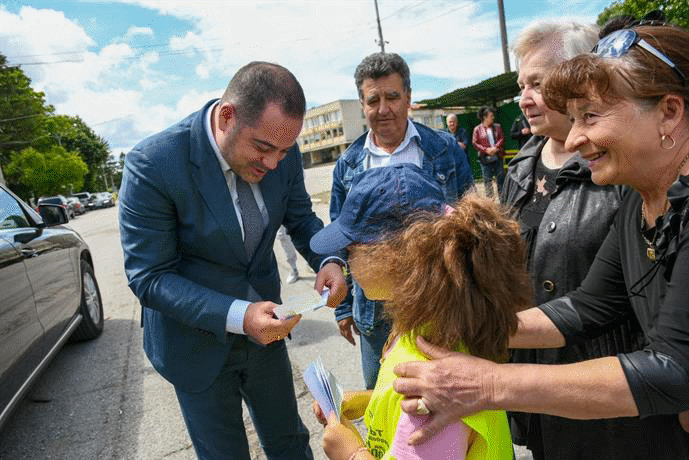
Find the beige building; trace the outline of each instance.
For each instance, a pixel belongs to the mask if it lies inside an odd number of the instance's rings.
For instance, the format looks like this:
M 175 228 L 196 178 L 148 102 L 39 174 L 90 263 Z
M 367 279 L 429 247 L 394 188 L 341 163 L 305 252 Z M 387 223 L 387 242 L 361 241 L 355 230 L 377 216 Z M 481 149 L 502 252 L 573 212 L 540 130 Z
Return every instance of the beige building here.
M 416 122 L 437 130 L 446 130 L 446 124 L 445 120 L 447 115 L 454 112 L 452 110 L 442 109 L 427 109 L 413 103 L 409 112 L 409 117 Z M 457 110 L 453 113 L 459 113 Z
M 338 100 L 307 110 L 304 119 L 303 127 L 297 141 L 304 158 L 304 166 L 306 167 L 316 164 L 326 163 L 336 160 L 346 149 L 349 145 L 368 129 L 359 100 L 354 99 Z
M 368 130 L 368 126 L 359 101 L 355 99 L 345 99 L 332 102 L 307 110 L 302 130 L 297 139 L 298 144 L 303 155 L 304 167 L 335 161 L 346 149 L 351 143 Z M 446 129 L 445 116 L 452 112 L 444 109 L 426 109 L 413 104 L 408 116 L 413 120 L 435 129 Z

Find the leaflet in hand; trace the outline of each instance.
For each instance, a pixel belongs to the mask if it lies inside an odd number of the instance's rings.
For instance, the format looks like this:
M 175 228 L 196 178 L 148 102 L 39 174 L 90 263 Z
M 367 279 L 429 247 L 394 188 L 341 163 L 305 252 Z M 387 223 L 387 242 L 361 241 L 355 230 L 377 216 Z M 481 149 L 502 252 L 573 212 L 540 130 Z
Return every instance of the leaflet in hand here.
M 315 361 L 311 362 L 304 373 L 304 380 L 311 393 L 320 406 L 325 416 L 327 417 L 334 412 L 338 419 L 340 418 L 343 398 L 343 392 L 334 375 L 324 367 L 320 357 Z
M 312 305 L 307 306 L 300 309 L 294 307 L 290 307 L 286 305 L 281 305 L 277 306 L 274 310 L 274 314 L 281 320 L 288 319 L 296 315 L 302 315 L 305 313 L 317 310 L 325 306 L 326 305 L 329 292 L 329 288 L 324 288 L 323 292 L 322 292 L 320 301 Z

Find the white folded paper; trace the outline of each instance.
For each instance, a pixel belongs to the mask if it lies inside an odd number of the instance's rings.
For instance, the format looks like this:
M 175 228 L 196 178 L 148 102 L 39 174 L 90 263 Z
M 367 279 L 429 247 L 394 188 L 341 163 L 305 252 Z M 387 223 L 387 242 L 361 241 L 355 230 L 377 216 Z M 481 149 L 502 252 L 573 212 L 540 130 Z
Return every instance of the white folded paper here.
M 307 306 L 300 309 L 293 307 L 285 305 L 281 305 L 277 306 L 274 310 L 275 315 L 281 320 L 288 319 L 293 316 L 298 315 L 302 315 L 309 312 L 317 310 L 325 306 L 326 305 L 329 292 L 329 288 L 324 288 L 323 292 L 322 292 L 320 301 L 312 305 Z
M 325 416 L 327 417 L 334 412 L 339 420 L 341 416 L 341 412 L 343 396 L 343 391 L 333 374 L 324 367 L 320 357 L 315 361 L 311 362 L 305 371 L 303 377 L 306 384 L 315 399 L 319 404 Z

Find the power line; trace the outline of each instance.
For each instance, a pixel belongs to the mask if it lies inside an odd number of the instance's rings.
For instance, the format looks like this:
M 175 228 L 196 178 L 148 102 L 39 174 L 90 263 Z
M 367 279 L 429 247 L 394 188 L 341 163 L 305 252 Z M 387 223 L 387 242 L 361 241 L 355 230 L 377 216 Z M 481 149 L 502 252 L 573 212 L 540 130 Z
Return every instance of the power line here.
M 15 121 L 17 120 L 26 119 L 30 118 L 43 116 L 43 114 L 31 114 L 33 115 L 28 115 L 11 118 L 5 119 L 0 119 L 0 123 L 5 122 Z

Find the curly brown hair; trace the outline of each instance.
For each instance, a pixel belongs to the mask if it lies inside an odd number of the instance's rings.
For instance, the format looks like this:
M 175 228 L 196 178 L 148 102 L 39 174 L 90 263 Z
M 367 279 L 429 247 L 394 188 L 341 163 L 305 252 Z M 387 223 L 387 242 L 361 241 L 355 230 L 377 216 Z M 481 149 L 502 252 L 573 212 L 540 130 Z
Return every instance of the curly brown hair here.
M 376 243 L 361 245 L 355 253 L 357 267 L 362 267 L 365 276 L 372 276 L 385 281 L 392 291 L 384 307 L 386 315 L 392 320 L 391 340 L 405 333 L 418 334 L 425 330 L 424 337 L 433 344 L 452 349 L 462 343 L 472 355 L 503 362 L 507 357 L 508 338 L 517 331 L 517 311 L 531 304 L 531 285 L 525 263 L 525 254 L 518 224 L 507 217 L 507 211 L 493 200 L 469 193 L 455 205 L 455 210 L 447 215 L 429 212 L 421 212 L 411 215 L 403 229 Z

